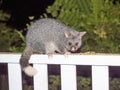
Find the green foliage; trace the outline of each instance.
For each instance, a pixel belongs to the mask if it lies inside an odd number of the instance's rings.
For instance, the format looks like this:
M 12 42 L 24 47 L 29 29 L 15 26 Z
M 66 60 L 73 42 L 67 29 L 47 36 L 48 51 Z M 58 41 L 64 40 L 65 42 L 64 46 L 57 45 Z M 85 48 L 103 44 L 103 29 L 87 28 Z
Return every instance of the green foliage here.
M 91 85 L 92 81 L 91 83 L 91 79 L 92 78 L 88 77 L 77 76 L 77 90 L 91 90 L 92 86 L 91 87 L 92 83 Z M 52 90 L 61 90 L 61 87 L 60 89 L 61 85 L 60 76 L 58 75 L 50 75 L 49 78 L 49 89 Z M 110 82 L 110 90 L 119 90 L 120 88 L 120 78 L 111 78 L 111 76 L 109 80 Z
M 87 31 L 87 33 L 85 37 L 84 36 L 85 46 L 86 47 L 82 48 L 82 51 L 91 51 L 109 53 L 119 53 L 120 51 L 120 34 L 119 36 L 120 30 L 120 10 L 119 3 L 115 5 L 109 0 L 56 0 L 52 6 L 50 6 L 47 8 L 47 12 L 53 16 L 53 17 L 58 19 L 68 25 L 79 31 L 83 30 L 83 29 Z
M 81 1 L 77 0 L 56 0 L 54 4 L 53 5 L 48 7 L 47 10 L 47 12 L 52 14 L 53 17 L 57 18 L 61 21 L 65 23 L 66 25 L 70 25 L 70 26 L 74 27 L 74 28 L 79 30 L 81 26 L 84 26 L 84 23 L 80 22 L 82 19 L 83 18 L 87 17 L 84 15 L 90 12 L 89 7 L 89 5 L 86 5 L 84 0 L 79 0 Z M 89 2 L 89 0 L 85 0 L 88 2 Z M 82 5 L 84 6 L 81 6 Z M 83 11 L 85 12 L 82 12 Z
M 17 52 L 22 51 L 25 45 L 25 39 L 21 32 L 16 30 L 12 30 L 12 29 L 8 27 L 7 28 L 5 24 L 0 24 L 0 28 L 1 26 L 0 31 L 0 38 L 1 36 L 0 41 L 0 51 L 7 52 L 5 51 L 13 52 Z
M 118 3 L 114 4 L 113 5 L 112 0 L 55 0 L 54 4 L 46 8 L 47 13 L 44 13 L 41 17 L 48 17 L 48 15 L 52 15 L 52 17 L 59 19 L 59 20 L 77 30 L 80 31 L 86 30 L 87 32 L 83 39 L 85 43 L 83 48 L 80 50 L 83 52 L 88 51 L 92 51 L 104 53 L 120 53 L 120 34 L 119 36 L 120 30 L 120 4 Z M 15 30 L 13 30 L 5 25 L 6 24 L 0 24 L 0 37 L 3 37 L 1 38 L 0 39 L 0 51 L 11 51 L 15 52 L 22 51 L 25 45 L 25 40 L 23 34 L 22 36 L 22 32 Z M 10 16 L 11 15 L 0 10 L 0 20 L 8 20 L 8 19 Z M 30 16 L 29 19 L 32 20 L 34 19 L 34 16 Z M 25 24 L 28 26 L 29 28 L 29 24 Z M 2 1 L 0 2 L 1 4 L 2 2 Z
M 79 76 L 77 78 L 77 86 L 78 90 L 90 90 L 91 88 L 91 84 L 90 86 L 91 82 L 90 80 L 92 79 L 88 78 Z M 61 90 L 61 85 L 60 76 L 59 75 L 55 76 L 57 75 L 50 75 L 49 78 L 49 89 L 52 90 Z
M 110 90 L 119 90 L 120 88 L 120 78 L 110 78 Z
M 91 79 L 89 78 L 78 76 L 77 79 L 77 84 L 78 82 L 77 86 L 78 90 L 91 90 Z
M 1 10 L 0 11 L 0 20 L 7 20 L 11 17 L 10 16 L 8 13 L 4 12 Z
M 56 75 L 50 75 L 49 78 L 49 90 L 61 90 L 60 85 L 60 76 L 58 75 L 54 76 Z
M 5 21 L 2 23 L 0 23 L 0 51 L 5 52 L 18 52 L 22 51 L 25 45 L 25 39 L 23 35 L 21 34 L 23 33 L 15 29 L 13 29 L 7 26 L 5 22 L 9 19 L 10 18 L 10 14 L 7 13 L 2 11 L 1 9 L 0 11 L 0 20 L 3 21 Z

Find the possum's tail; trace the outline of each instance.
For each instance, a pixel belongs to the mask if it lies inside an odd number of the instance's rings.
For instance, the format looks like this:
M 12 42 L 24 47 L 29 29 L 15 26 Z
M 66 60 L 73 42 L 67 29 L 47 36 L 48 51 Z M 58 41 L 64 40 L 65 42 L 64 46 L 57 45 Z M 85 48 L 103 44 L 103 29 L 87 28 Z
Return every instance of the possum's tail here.
M 30 65 L 29 66 L 29 61 L 30 57 L 34 52 L 32 48 L 29 46 L 27 46 L 23 52 L 21 56 L 20 61 L 21 68 L 24 73 L 29 76 L 34 76 L 36 73 L 36 69 L 34 68 Z

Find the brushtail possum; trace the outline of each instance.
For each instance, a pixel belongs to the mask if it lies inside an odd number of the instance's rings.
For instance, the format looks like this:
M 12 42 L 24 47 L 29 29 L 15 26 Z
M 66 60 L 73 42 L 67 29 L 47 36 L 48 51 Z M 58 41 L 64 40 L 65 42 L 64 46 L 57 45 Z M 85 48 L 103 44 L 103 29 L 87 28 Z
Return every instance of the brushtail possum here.
M 26 46 L 22 54 L 20 61 L 21 67 L 23 71 L 24 71 L 26 75 L 31 76 L 32 76 L 36 73 L 36 69 L 35 69 L 31 66 L 30 66 L 28 62 L 29 62 L 30 56 L 35 53 L 44 54 L 53 54 L 55 53 L 64 54 L 68 52 L 74 53 L 75 52 L 81 47 L 82 41 L 82 36 L 85 35 L 86 32 L 85 31 L 81 32 L 79 32 L 75 30 L 55 19 L 52 19 L 48 18 L 46 19 L 42 19 L 38 20 L 31 25 L 27 33 L 26 38 Z

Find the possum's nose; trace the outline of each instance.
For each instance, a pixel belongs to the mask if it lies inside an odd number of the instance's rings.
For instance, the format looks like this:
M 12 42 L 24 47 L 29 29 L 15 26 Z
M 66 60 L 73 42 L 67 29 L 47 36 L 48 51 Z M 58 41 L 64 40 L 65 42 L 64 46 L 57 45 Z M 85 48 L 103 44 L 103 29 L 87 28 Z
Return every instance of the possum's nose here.
M 76 47 L 72 46 L 74 47 L 71 47 L 71 51 L 74 52 L 76 51 Z

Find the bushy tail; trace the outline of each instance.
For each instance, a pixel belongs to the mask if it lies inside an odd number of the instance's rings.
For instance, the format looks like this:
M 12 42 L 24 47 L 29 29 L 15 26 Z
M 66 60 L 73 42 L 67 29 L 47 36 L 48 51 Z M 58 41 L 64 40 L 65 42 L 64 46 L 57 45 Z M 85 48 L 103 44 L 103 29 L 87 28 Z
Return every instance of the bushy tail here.
M 23 52 L 21 58 L 20 57 L 20 62 L 21 68 L 24 73 L 29 76 L 34 76 L 36 73 L 36 69 L 29 65 L 29 60 L 31 55 L 34 53 L 32 48 L 29 46 L 27 46 Z

